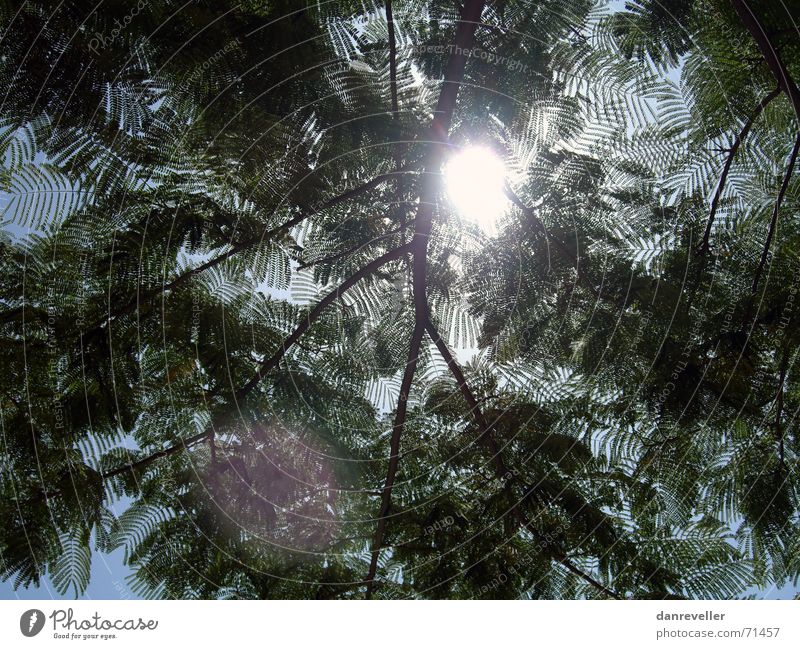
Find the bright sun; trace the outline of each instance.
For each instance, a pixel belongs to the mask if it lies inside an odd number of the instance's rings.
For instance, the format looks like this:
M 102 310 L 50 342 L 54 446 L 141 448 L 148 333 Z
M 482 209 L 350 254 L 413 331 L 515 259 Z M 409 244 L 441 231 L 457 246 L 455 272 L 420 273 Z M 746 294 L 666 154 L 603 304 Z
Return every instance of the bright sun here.
M 489 236 L 496 234 L 498 218 L 506 211 L 508 204 L 504 191 L 506 172 L 504 163 L 491 149 L 481 146 L 468 146 L 455 153 L 446 164 L 443 171 L 445 184 L 449 198 L 461 217 L 476 224 Z

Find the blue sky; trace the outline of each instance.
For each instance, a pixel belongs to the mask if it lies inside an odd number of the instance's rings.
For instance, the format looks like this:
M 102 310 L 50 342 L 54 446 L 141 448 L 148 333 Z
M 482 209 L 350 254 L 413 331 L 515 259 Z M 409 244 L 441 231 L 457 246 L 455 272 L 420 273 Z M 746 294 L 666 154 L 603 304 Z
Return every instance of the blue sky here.
M 135 597 L 126 584 L 125 577 L 130 574 L 130 570 L 123 563 L 124 550 L 120 549 L 110 554 L 94 553 L 92 563 L 92 575 L 86 594 L 80 599 L 134 599 Z M 15 599 L 67 599 L 60 596 L 46 578 L 38 587 L 14 590 L 12 581 L 0 582 L 0 599 L 6 600 Z

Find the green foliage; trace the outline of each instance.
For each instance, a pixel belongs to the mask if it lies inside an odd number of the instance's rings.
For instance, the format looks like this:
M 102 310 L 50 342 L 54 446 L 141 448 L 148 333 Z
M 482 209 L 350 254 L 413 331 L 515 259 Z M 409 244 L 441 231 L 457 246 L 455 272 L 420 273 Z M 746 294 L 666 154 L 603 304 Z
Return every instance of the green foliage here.
M 23 588 L 48 577 L 62 596 L 80 597 L 89 585 L 92 552 L 123 551 L 136 596 L 178 598 L 497 598 L 731 598 L 800 578 L 797 408 L 799 180 L 787 172 L 798 127 L 786 93 L 776 94 L 741 132 L 777 82 L 734 12 L 723 2 L 633 2 L 618 11 L 585 2 L 487 1 L 457 98 L 448 143 L 487 145 L 504 157 L 512 200 L 493 237 L 459 218 L 430 165 L 431 124 L 458 29 L 459 3 L 422 0 L 393 1 L 396 58 L 392 67 L 384 7 L 373 2 L 272 2 L 151 2 L 113 39 L 114 21 L 126 18 L 126 3 L 105 3 L 89 15 L 77 2 L 0 4 L 4 39 L 0 75 L 8 90 L 0 115 L 2 238 L 0 242 L 0 493 L 0 576 Z M 428 187 L 435 202 L 423 265 L 428 328 L 402 420 L 395 420 L 412 334 L 421 321 L 414 284 L 418 251 L 414 234 Z M 780 27 L 786 15 L 767 3 L 748 3 L 766 24 L 791 76 L 800 79 L 798 40 Z M 398 475 L 386 480 L 394 431 L 400 433 Z M 449 366 L 431 330 L 457 353 Z M 359 275 L 385 253 L 386 264 Z

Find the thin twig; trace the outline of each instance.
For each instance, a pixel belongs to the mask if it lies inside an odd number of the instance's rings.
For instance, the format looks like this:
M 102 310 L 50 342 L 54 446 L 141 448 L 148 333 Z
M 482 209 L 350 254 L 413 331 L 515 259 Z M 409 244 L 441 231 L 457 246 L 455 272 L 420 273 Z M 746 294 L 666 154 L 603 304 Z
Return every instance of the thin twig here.
M 322 314 L 327 307 L 338 299 L 360 280 L 379 269 L 388 263 L 402 257 L 409 248 L 409 243 L 384 254 L 371 262 L 352 275 L 324 297 L 309 313 L 290 335 L 285 338 L 280 347 L 273 355 L 260 364 L 254 376 L 244 385 L 236 391 L 236 398 L 242 398 L 254 389 L 266 374 L 277 366 L 291 347 L 312 325 Z
M 399 233 L 402 230 L 398 227 L 386 233 L 376 237 L 366 242 L 358 244 L 343 251 L 318 259 L 302 263 L 298 266 L 298 270 L 302 270 L 314 266 L 331 262 L 336 260 L 356 253 L 366 247 Z
M 100 478 L 104 480 L 112 478 L 125 473 L 134 471 L 145 468 L 160 458 L 166 457 L 182 450 L 186 450 L 197 443 L 206 439 L 211 435 L 211 431 L 206 431 L 202 433 L 182 440 L 172 446 L 152 454 L 134 462 L 122 465 L 104 472 L 100 474 Z M 47 499 L 55 497 L 62 494 L 62 490 L 54 490 L 44 494 Z
M 183 285 L 193 277 L 222 263 L 233 256 L 250 248 L 281 235 L 308 218 L 320 212 L 347 201 L 376 187 L 390 179 L 401 177 L 405 173 L 414 169 L 417 165 L 410 165 L 401 170 L 381 174 L 354 188 L 327 200 L 317 207 L 299 214 L 284 223 L 261 234 L 232 245 L 229 250 L 202 264 L 186 271 L 172 280 L 152 289 L 141 292 L 123 306 L 94 324 L 88 331 L 81 335 L 84 340 L 102 332 L 104 326 L 108 321 L 133 312 L 144 302 Z
M 768 233 L 759 263 L 755 275 L 752 287 L 752 294 L 756 293 L 758 284 L 766 262 L 773 237 L 776 231 L 778 215 L 792 176 L 800 147 L 800 134 L 799 132 L 789 159 L 789 163 L 780 188 L 779 193 L 774 206 Z
M 769 103 L 781 94 L 781 90 L 778 88 L 764 97 L 745 123 L 741 130 L 736 136 L 730 148 L 713 197 L 711 203 L 709 216 L 700 248 L 702 254 L 707 253 L 710 247 L 710 236 L 713 224 L 734 158 L 744 140 L 751 129 L 755 121 Z

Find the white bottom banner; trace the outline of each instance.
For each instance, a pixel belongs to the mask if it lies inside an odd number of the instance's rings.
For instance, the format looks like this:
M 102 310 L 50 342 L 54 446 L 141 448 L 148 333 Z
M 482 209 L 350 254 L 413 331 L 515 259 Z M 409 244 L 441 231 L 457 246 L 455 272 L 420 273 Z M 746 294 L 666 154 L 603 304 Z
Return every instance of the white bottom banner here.
M 98 643 L 110 647 L 217 646 L 221 643 L 238 647 L 323 648 L 345 646 L 350 648 L 467 647 L 498 647 L 508 644 L 516 649 L 551 645 L 572 647 L 587 646 L 641 647 L 660 646 L 800 647 L 800 601 L 594 601 L 371 602 L 201 601 L 8 601 L 0 602 L 0 638 L 3 647 L 94 646 Z

